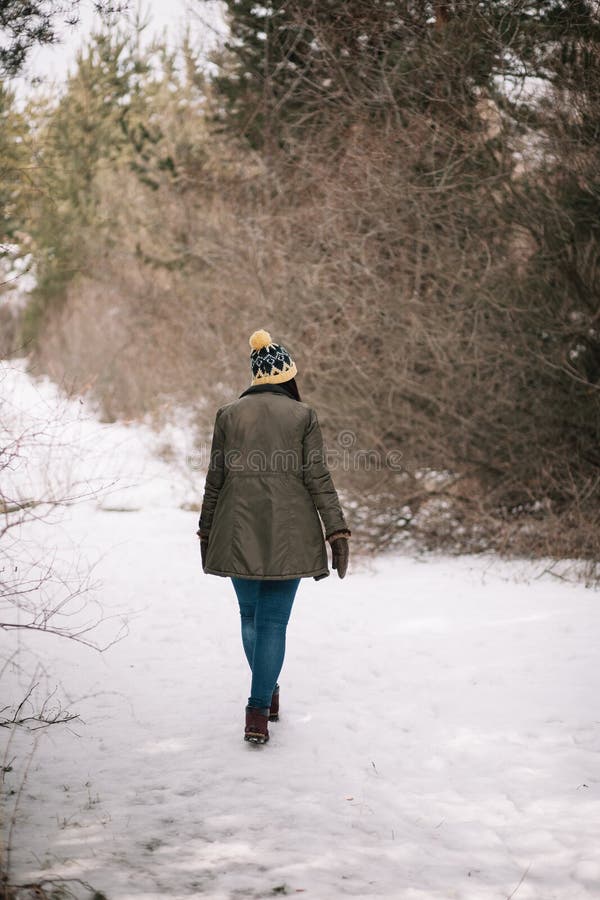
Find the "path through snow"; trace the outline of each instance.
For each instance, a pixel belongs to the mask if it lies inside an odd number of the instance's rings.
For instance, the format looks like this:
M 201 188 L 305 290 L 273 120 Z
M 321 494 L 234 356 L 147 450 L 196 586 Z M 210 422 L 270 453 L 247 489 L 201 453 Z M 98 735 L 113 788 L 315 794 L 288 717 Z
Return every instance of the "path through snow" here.
M 149 479 L 128 512 L 105 511 L 94 500 L 71 507 L 49 540 L 73 538 L 97 564 L 105 615 L 128 613 L 129 635 L 101 654 L 74 643 L 39 635 L 20 635 L 23 660 L 39 652 L 50 674 L 39 690 L 50 690 L 57 682 L 82 721 L 41 731 L 20 804 L 13 853 L 13 876 L 21 880 L 42 876 L 82 877 L 113 900 L 264 898 L 285 893 L 323 900 L 347 896 L 409 900 L 502 900 L 575 900 L 600 897 L 600 734 L 598 648 L 600 634 L 598 593 L 544 577 L 526 582 L 531 567 L 488 560 L 390 557 L 352 568 L 347 580 L 302 581 L 292 616 L 282 686 L 282 717 L 265 748 L 250 747 L 241 737 L 249 679 L 241 648 L 233 589 L 227 580 L 202 575 L 195 535 L 197 514 L 177 509 L 180 498 L 166 464 L 149 461 Z M 21 733 L 13 738 L 13 786 L 17 786 L 31 738 Z M 14 698 L 24 686 L 23 676 L 12 673 Z M 128 431 L 141 461 L 139 431 Z M 124 426 L 114 426 L 115 441 L 122 447 Z M 5 654 L 16 637 L 1 636 Z M 102 427 L 89 419 L 86 434 Z

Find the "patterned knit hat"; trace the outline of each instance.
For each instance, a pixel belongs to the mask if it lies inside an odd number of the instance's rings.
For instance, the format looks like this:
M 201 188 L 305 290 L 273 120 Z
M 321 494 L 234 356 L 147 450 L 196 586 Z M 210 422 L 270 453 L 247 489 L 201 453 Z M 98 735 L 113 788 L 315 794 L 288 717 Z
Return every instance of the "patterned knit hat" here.
M 251 351 L 252 384 L 273 384 L 285 382 L 293 378 L 297 373 L 296 365 L 286 349 L 281 345 L 274 343 L 269 333 L 263 329 L 253 332 L 249 340 Z

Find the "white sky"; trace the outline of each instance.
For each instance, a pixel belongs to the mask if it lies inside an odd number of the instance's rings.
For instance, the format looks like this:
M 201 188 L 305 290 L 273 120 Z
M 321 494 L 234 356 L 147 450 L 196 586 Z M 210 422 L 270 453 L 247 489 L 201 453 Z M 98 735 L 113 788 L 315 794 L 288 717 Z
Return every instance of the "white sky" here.
M 196 46 L 206 52 L 214 45 L 218 34 L 223 33 L 225 29 L 221 5 L 217 0 L 207 3 L 202 0 L 142 0 L 130 0 L 129 10 L 120 17 L 123 21 L 134 19 L 137 11 L 141 11 L 144 18 L 151 18 L 145 33 L 148 39 L 165 32 L 170 43 L 175 42 L 183 33 L 186 23 L 190 23 Z M 35 49 L 31 54 L 24 71 L 13 83 L 18 95 L 28 92 L 32 79 L 46 83 L 63 82 L 69 70 L 73 66 L 77 50 L 93 29 L 101 23 L 90 0 L 81 0 L 79 25 L 73 27 L 67 26 L 57 29 L 61 37 L 60 43 Z

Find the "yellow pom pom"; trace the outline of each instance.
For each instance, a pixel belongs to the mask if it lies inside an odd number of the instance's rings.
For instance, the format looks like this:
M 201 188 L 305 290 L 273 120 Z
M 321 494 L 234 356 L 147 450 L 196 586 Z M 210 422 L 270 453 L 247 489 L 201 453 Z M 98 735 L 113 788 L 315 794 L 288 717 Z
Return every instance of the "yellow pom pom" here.
M 250 347 L 254 350 L 259 350 L 271 344 L 272 343 L 272 339 L 269 333 L 265 330 L 261 329 L 254 332 L 251 336 L 249 340 Z

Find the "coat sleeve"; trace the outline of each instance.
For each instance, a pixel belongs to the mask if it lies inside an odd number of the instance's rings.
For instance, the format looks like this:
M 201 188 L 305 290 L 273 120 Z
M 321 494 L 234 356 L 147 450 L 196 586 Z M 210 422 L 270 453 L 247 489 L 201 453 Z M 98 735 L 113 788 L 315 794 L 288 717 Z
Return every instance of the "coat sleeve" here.
M 310 493 L 324 525 L 326 538 L 337 532 L 349 531 L 345 520 L 334 484 L 326 462 L 322 436 L 316 413 L 311 408 L 308 425 L 303 441 L 303 481 Z
M 220 491 L 225 478 L 224 452 L 225 438 L 219 410 L 216 416 L 211 447 L 209 465 L 206 477 L 204 492 L 199 523 L 199 531 L 202 537 L 209 534 Z

